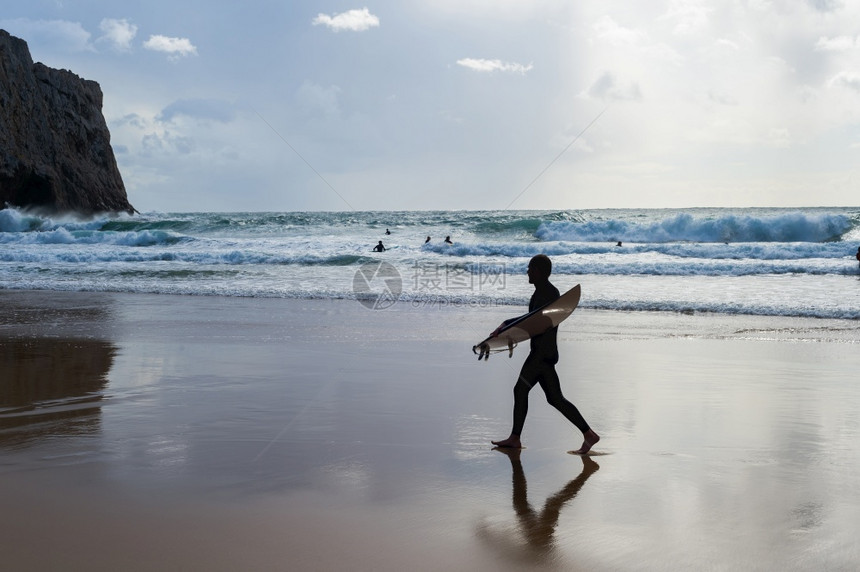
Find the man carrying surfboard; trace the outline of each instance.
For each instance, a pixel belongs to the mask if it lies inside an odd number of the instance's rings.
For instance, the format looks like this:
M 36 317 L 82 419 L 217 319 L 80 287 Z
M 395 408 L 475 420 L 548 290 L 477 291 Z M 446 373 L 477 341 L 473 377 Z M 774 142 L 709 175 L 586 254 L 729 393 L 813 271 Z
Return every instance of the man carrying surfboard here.
M 557 346 L 557 326 L 531 338 L 531 350 L 523 365 L 514 389 L 513 427 L 509 438 L 491 443 L 499 447 L 522 448 L 520 437 L 528 410 L 528 395 L 535 383 L 540 384 L 549 403 L 558 410 L 583 433 L 584 439 L 582 446 L 571 454 L 586 454 L 601 438 L 593 431 L 575 406 L 564 397 L 555 367 L 559 357 Z M 552 267 L 551 260 L 546 255 L 538 254 L 530 260 L 527 273 L 530 284 L 534 285 L 535 291 L 530 300 L 529 307 L 530 312 L 554 301 L 560 297 L 559 291 L 549 280 Z M 504 322 L 491 336 L 495 335 L 515 319 Z

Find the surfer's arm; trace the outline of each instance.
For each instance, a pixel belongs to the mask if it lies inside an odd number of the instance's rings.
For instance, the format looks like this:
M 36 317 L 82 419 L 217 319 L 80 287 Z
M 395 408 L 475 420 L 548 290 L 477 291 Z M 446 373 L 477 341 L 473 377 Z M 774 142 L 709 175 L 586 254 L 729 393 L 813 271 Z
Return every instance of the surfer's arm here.
M 504 329 L 509 325 L 513 323 L 518 321 L 529 314 L 523 314 L 525 315 L 515 317 L 504 321 L 488 336 L 491 337 L 495 337 Z

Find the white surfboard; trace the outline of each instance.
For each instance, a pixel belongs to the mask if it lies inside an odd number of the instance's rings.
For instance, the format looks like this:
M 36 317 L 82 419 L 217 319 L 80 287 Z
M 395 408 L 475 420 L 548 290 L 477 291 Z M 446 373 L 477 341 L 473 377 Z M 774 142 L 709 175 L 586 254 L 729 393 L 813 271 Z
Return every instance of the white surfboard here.
M 479 360 L 488 358 L 490 353 L 507 349 L 511 358 L 514 349 L 518 343 L 529 339 L 559 325 L 564 320 L 574 311 L 578 304 L 581 296 L 581 290 L 580 285 L 576 285 L 556 300 L 522 316 L 501 329 L 497 335 L 489 337 L 472 347 L 474 353 L 479 355 Z

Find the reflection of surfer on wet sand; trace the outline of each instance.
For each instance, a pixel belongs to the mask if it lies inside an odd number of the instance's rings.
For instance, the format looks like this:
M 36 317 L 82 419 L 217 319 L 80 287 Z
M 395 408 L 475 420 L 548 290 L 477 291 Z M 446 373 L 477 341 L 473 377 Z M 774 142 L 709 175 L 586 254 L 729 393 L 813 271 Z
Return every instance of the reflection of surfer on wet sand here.
M 506 534 L 504 538 L 494 538 L 491 530 L 484 526 L 479 532 L 479 536 L 498 545 L 501 550 L 512 551 L 519 547 L 527 550 L 518 554 L 526 559 L 535 555 L 548 556 L 555 548 L 554 535 L 562 507 L 576 496 L 589 477 L 599 469 L 599 465 L 589 456 L 581 456 L 583 465 L 580 474 L 556 493 L 546 499 L 540 512 L 536 511 L 528 501 L 526 477 L 520 460 L 521 449 L 507 448 L 497 448 L 496 450 L 507 455 L 511 461 L 513 491 L 512 496 L 512 504 L 517 517 L 519 531 L 526 542 L 525 546 L 512 541 Z

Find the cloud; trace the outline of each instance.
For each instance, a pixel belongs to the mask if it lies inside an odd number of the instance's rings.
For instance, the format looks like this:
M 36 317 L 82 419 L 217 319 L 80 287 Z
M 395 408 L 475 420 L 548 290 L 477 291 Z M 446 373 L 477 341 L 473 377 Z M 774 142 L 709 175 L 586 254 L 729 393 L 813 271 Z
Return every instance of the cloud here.
M 720 105 L 731 106 L 737 106 L 738 102 L 736 98 L 730 95 L 712 90 L 707 91 L 707 99 L 712 102 Z
M 808 3 L 811 7 L 820 12 L 834 12 L 844 7 L 844 3 L 840 0 L 808 0 Z
M 303 109 L 309 112 L 326 116 L 337 116 L 340 112 L 340 106 L 339 99 L 342 89 L 335 85 L 324 87 L 309 81 L 305 81 L 296 92 L 296 101 Z
M 331 16 L 321 13 L 312 21 L 313 25 L 324 25 L 336 32 L 344 30 L 353 31 L 365 31 L 373 27 L 378 27 L 380 24 L 379 18 L 369 12 L 367 7 L 360 9 L 355 9 Z
M 670 3 L 668 11 L 661 17 L 657 20 L 665 20 L 673 22 L 675 24 L 673 32 L 678 35 L 682 35 L 687 36 L 696 34 L 708 26 L 710 15 L 715 9 L 701 5 L 701 3 L 685 1 L 680 3 L 677 0 Z
M 860 92 L 860 74 L 842 71 L 829 81 L 829 86 L 834 87 L 834 86 L 846 88 Z
M 532 64 L 525 65 L 517 63 L 505 62 L 497 59 L 491 60 L 484 59 L 464 58 L 455 62 L 459 65 L 475 71 L 488 73 L 498 71 L 525 74 L 533 68 Z
M 789 129 L 783 127 L 778 128 L 771 128 L 768 133 L 767 140 L 772 146 L 780 148 L 787 148 L 791 146 L 792 138 Z
M 113 49 L 117 51 L 126 52 L 131 50 L 131 43 L 137 33 L 137 26 L 129 22 L 125 19 L 112 19 L 106 18 L 101 21 L 99 27 L 103 34 L 97 41 L 110 44 Z
M 0 29 L 6 30 L 11 34 L 24 40 L 31 46 L 38 46 L 65 52 L 77 52 L 92 51 L 93 47 L 90 43 L 90 33 L 86 31 L 80 23 L 62 20 L 32 20 L 24 18 L 6 20 L 0 20 Z
M 587 95 L 598 99 L 620 101 L 640 101 L 642 97 L 641 91 L 637 83 L 633 83 L 625 87 L 619 86 L 614 76 L 609 72 L 604 72 L 592 85 L 587 91 Z
M 815 51 L 845 51 L 860 47 L 860 38 L 843 35 L 831 38 L 825 37 L 820 37 L 815 46 Z
M 737 53 L 741 49 L 739 44 L 735 42 L 728 39 L 722 38 L 718 38 L 714 43 L 715 46 L 721 48 L 727 48 Z
M 145 134 L 141 141 L 141 150 L 143 155 L 149 157 L 157 155 L 187 155 L 192 153 L 195 148 L 194 142 L 191 138 L 177 135 L 167 131 L 162 134 L 154 133 Z
M 112 121 L 111 123 L 118 126 L 130 126 L 139 129 L 145 129 L 147 126 L 147 121 L 143 116 L 137 113 L 130 113 Z
M 226 101 L 213 99 L 182 99 L 174 102 L 165 107 L 156 117 L 156 120 L 163 122 L 172 121 L 175 117 L 183 116 L 195 119 L 210 120 L 222 123 L 228 123 L 234 120 L 236 116 L 236 108 L 233 104 Z
M 599 38 L 603 39 L 612 45 L 619 46 L 634 46 L 639 44 L 646 39 L 646 34 L 639 30 L 627 28 L 618 25 L 610 16 L 606 15 L 598 20 L 593 26 L 593 28 Z
M 186 38 L 181 38 L 169 37 L 161 35 L 151 35 L 149 39 L 143 44 L 143 47 L 150 50 L 164 52 L 169 54 L 170 59 L 176 59 L 180 57 L 197 54 L 197 48 Z

